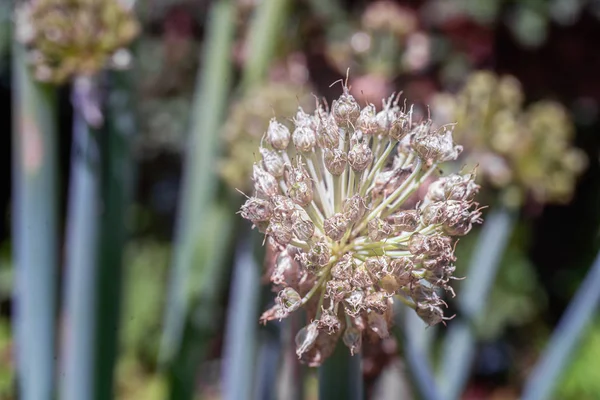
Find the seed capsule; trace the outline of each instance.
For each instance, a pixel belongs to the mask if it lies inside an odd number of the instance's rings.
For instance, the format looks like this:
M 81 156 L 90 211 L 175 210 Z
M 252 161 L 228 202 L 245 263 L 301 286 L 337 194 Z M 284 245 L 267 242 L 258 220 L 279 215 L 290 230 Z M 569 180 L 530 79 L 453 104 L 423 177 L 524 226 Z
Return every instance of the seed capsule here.
M 345 86 L 343 93 L 338 100 L 334 100 L 332 104 L 332 113 L 335 120 L 338 125 L 344 127 L 354 126 L 360 114 L 360 107 L 353 96 L 349 94 L 348 90 Z
M 336 148 L 332 150 L 330 149 L 325 149 L 324 159 L 325 165 L 328 170 L 332 175 L 339 176 L 345 171 L 347 162 L 347 155 L 342 151 Z
M 335 241 L 340 241 L 346 232 L 348 225 L 348 221 L 342 213 L 337 213 L 325 220 L 323 226 L 325 234 L 330 238 Z
M 289 143 L 290 137 L 290 132 L 288 128 L 284 125 L 280 123 L 273 117 L 270 121 L 269 126 L 267 130 L 266 139 L 269 144 L 274 148 L 278 150 L 286 150 Z
M 373 104 L 369 104 L 369 105 L 362 109 L 358 118 L 357 123 L 357 129 L 361 130 L 364 134 L 369 135 L 375 135 L 379 133 L 380 127 L 378 120 L 375 106 Z
M 359 172 L 363 171 L 372 163 L 373 159 L 373 155 L 371 150 L 369 146 L 366 142 L 363 142 L 354 144 L 348 154 L 348 162 L 354 171 Z
M 282 290 L 279 293 L 276 300 L 281 305 L 285 312 L 290 313 L 298 309 L 301 305 L 302 298 L 297 291 L 290 287 L 287 287 Z
M 315 343 L 319 334 L 318 327 L 318 322 L 314 320 L 314 322 L 299 330 L 295 337 L 296 349 L 296 353 L 299 358 L 301 358 L 303 354 L 310 350 Z
M 342 339 L 345 345 L 350 349 L 351 355 L 357 354 L 360 352 L 362 345 L 362 335 L 360 331 L 356 328 L 350 325 L 345 331 L 343 335 Z
M 242 217 L 254 223 L 264 221 L 268 221 L 272 214 L 272 210 L 271 205 L 267 200 L 260 199 L 255 197 L 252 197 L 247 200 L 241 208 L 241 212 L 240 213 Z
M 269 198 L 278 194 L 279 190 L 278 184 L 276 178 L 272 175 L 264 170 L 261 166 L 255 164 L 253 167 L 253 177 L 254 187 L 258 196 L 266 198 Z
M 283 159 L 280 154 L 275 151 L 269 150 L 265 148 L 260 148 L 259 150 L 261 154 L 263 159 L 262 164 L 265 170 L 272 175 L 277 178 L 283 177 L 284 167 L 284 163 Z

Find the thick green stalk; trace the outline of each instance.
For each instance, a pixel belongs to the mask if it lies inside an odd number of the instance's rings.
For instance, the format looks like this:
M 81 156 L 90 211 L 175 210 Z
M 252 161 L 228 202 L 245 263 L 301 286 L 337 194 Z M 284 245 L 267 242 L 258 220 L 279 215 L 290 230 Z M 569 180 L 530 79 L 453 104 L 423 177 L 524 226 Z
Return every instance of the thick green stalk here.
M 600 305 L 600 252 L 596 258 L 579 289 L 563 315 L 546 346 L 546 350 L 530 375 L 530 379 L 526 382 L 521 399 L 526 400 L 541 400 L 551 398 L 553 390 L 572 355 L 575 347 L 584 330 L 593 318 Z
M 475 335 L 473 331 L 473 322 L 484 310 L 505 249 L 511 236 L 516 219 L 516 212 L 505 208 L 499 208 L 490 212 L 487 216 L 479 237 L 466 274 L 467 278 L 460 290 L 458 317 L 450 323 L 443 346 L 441 369 L 439 376 L 441 391 L 446 399 L 454 400 L 460 397 L 467 382 L 475 352 Z
M 13 145 L 13 196 L 12 201 L 14 257 L 16 280 L 15 293 L 15 326 L 17 346 L 18 384 L 21 399 L 28 400 L 53 399 L 54 389 L 55 330 L 58 232 L 57 223 L 57 141 L 56 100 L 53 88 L 34 82 L 26 64 L 26 50 L 15 41 L 13 48 L 13 110 L 14 114 Z
M 319 369 L 319 399 L 333 399 L 360 400 L 364 400 L 363 387 L 363 381 L 361 359 L 360 355 L 351 356 L 349 349 L 339 339 L 334 352 L 324 363 Z
M 175 237 L 175 241 L 164 326 L 164 331 L 160 351 L 160 362 L 164 365 L 172 364 L 181 347 L 181 343 L 191 300 L 194 294 L 190 277 L 194 274 L 193 267 L 204 268 L 198 261 L 198 246 L 204 239 L 204 224 L 217 188 L 218 178 L 214 169 L 219 148 L 219 128 L 223 119 L 232 75 L 231 52 L 235 27 L 235 8 L 230 0 L 221 0 L 214 3 L 208 17 L 209 24 L 205 44 L 201 74 L 198 78 L 192 110 L 192 120 L 188 139 L 189 143 L 185 157 L 182 186 Z
M 282 30 L 287 21 L 287 12 L 290 4 L 290 0 L 264 0 L 260 2 L 250 28 L 249 36 L 248 57 L 244 70 L 242 86 L 246 90 L 260 82 L 266 77 L 270 64 L 274 57 L 277 41 L 282 39 Z

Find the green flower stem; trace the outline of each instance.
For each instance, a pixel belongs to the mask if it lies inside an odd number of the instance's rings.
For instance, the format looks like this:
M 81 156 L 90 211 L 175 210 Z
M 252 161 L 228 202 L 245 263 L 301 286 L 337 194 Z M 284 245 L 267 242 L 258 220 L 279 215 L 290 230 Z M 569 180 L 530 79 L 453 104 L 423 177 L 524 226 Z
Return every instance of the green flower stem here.
M 338 340 L 335 351 L 324 363 L 319 369 L 318 375 L 319 381 L 319 399 L 333 399 L 360 400 L 364 399 L 363 391 L 362 360 L 360 355 L 351 356 L 350 351 L 341 340 Z
M 235 29 L 235 8 L 231 0 L 222 0 L 215 2 L 208 16 L 209 23 L 201 70 L 201 74 L 198 78 L 191 112 L 192 118 L 188 140 L 187 154 L 185 156 L 182 186 L 175 236 L 174 250 L 164 324 L 164 331 L 160 348 L 160 364 L 170 365 L 179 351 L 190 302 L 194 295 L 191 278 L 193 266 L 204 267 L 198 263 L 197 247 L 204 240 L 203 222 L 207 217 L 208 210 L 216 192 L 218 180 L 214 168 L 220 145 L 219 128 L 223 120 L 232 74 L 231 52 Z
M 15 337 L 18 344 L 16 352 L 18 384 L 21 400 L 39 400 L 52 399 L 54 394 L 55 327 L 58 248 L 57 195 L 57 142 L 56 99 L 54 91 L 51 87 L 34 82 L 28 68 L 26 50 L 15 41 L 12 54 L 14 127 L 13 132 L 13 194 L 12 203 L 15 276 L 16 282 L 14 295 Z
M 521 399 L 526 400 L 541 400 L 551 398 L 553 390 L 572 355 L 576 344 L 600 305 L 600 252 L 597 257 L 580 287 L 565 312 L 546 346 L 546 350 L 530 375 L 530 379 L 526 382 Z
M 489 213 L 484 224 L 466 274 L 468 278 L 460 291 L 458 317 L 450 323 L 443 346 L 441 366 L 439 377 L 441 390 L 445 395 L 445 399 L 456 399 L 460 397 L 467 382 L 475 352 L 475 336 L 472 325 L 474 320 L 483 312 L 501 261 L 503 253 L 509 241 L 517 216 L 515 212 L 506 208 L 499 208 Z

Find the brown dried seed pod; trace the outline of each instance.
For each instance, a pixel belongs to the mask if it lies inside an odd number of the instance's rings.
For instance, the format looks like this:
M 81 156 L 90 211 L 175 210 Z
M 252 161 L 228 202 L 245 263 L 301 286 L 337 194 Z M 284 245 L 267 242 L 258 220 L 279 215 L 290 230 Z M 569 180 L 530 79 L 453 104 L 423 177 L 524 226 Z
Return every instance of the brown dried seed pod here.
M 341 175 L 345 171 L 347 162 L 347 155 L 341 150 L 336 148 L 332 150 L 330 149 L 325 149 L 324 159 L 325 165 L 328 170 L 332 175 L 337 176 Z
M 345 216 L 341 213 L 337 213 L 332 216 L 326 219 L 323 226 L 324 232 L 328 237 L 335 241 L 340 241 L 346 232 L 349 223 Z
M 352 169 L 357 172 L 361 172 L 369 167 L 373 160 L 373 155 L 371 150 L 367 142 L 363 141 L 364 142 L 356 143 L 354 144 L 351 149 L 348 153 L 348 162 Z
M 286 150 L 289 143 L 290 137 L 290 132 L 288 128 L 284 125 L 280 123 L 273 117 L 270 121 L 269 126 L 267 130 L 266 137 L 267 142 L 275 149 L 280 150 Z

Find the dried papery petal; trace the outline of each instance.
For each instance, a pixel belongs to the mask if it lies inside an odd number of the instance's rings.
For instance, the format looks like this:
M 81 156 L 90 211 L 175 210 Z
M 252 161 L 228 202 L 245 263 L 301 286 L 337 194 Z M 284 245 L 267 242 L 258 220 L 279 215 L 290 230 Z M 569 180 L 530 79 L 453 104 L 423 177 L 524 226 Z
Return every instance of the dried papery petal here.
M 332 216 L 324 221 L 324 233 L 330 238 L 335 241 L 339 241 L 343 237 L 346 232 L 349 222 L 345 216 L 341 213 L 337 213 Z
M 275 151 L 270 150 L 263 148 L 259 149 L 263 159 L 262 164 L 265 170 L 272 175 L 277 178 L 283 176 L 284 168 L 284 161 L 280 154 Z
M 414 280 L 412 276 L 412 272 L 414 265 L 410 258 L 406 257 L 402 257 L 392 260 L 389 265 L 390 272 L 396 279 L 397 283 L 401 286 L 407 286 Z
M 242 217 L 254 223 L 258 222 L 267 221 L 269 220 L 272 214 L 272 210 L 271 205 L 267 200 L 260 199 L 255 197 L 250 197 L 252 198 L 248 198 L 242 207 L 240 213 Z
M 362 265 L 357 266 L 351 279 L 351 283 L 354 287 L 359 288 L 366 288 L 372 285 L 373 281 L 369 273 L 363 263 Z
M 288 128 L 284 125 L 280 123 L 273 117 L 270 121 L 269 126 L 267 130 L 266 137 L 267 142 L 275 149 L 280 150 L 286 150 L 289 143 L 290 137 L 290 132 Z
M 332 175 L 339 176 L 345 171 L 347 163 L 347 155 L 342 150 L 335 148 L 334 150 L 326 149 L 324 154 L 325 158 L 325 165 L 328 170 Z
M 274 285 L 291 284 L 295 284 L 297 279 L 293 279 L 298 276 L 297 266 L 295 262 L 292 257 L 287 250 L 281 251 L 277 257 L 270 279 Z
M 352 316 L 356 315 L 364 308 L 363 305 L 365 295 L 363 291 L 359 289 L 355 289 L 345 298 L 346 305 L 345 310 L 347 314 Z
M 290 243 L 293 234 L 292 227 L 284 222 L 275 220 L 271 220 L 271 221 L 267 229 L 267 234 L 271 236 L 277 243 L 284 246 Z
M 353 326 L 349 326 L 345 331 L 342 338 L 345 345 L 350 349 L 351 355 L 354 355 L 359 353 L 361 349 L 362 345 L 362 334 L 357 328 Z
M 296 353 L 299 358 L 312 347 L 315 343 L 319 334 L 318 327 L 318 323 L 319 322 L 315 321 L 310 324 L 299 330 L 295 337 L 296 349 Z
M 354 171 L 359 172 L 363 171 L 370 166 L 373 160 L 373 155 L 368 143 L 365 141 L 353 144 L 348 154 L 348 163 Z
M 400 141 L 406 137 L 411 130 L 412 120 L 412 111 L 408 114 L 401 111 L 396 113 L 395 117 L 392 121 L 390 129 L 388 133 L 391 138 Z
M 387 267 L 389 260 L 387 257 L 370 257 L 365 260 L 364 265 L 366 269 L 371 275 L 373 277 L 377 279 L 377 280 L 381 278 L 383 274 Z
M 388 299 L 384 292 L 379 291 L 371 293 L 365 297 L 364 301 L 365 307 L 374 311 L 378 313 L 383 314 L 387 310 L 388 306 Z
M 277 319 L 278 320 L 280 320 L 287 317 L 288 313 L 284 311 L 280 304 L 276 304 L 271 308 L 264 312 L 259 319 L 259 323 L 266 324 L 266 322 Z
M 326 285 L 326 295 L 330 300 L 333 304 L 337 304 L 341 302 L 348 296 L 351 291 L 351 287 L 348 281 L 344 280 L 329 280 Z
M 281 305 L 282 309 L 287 313 L 290 313 L 296 310 L 301 306 L 301 302 L 302 298 L 297 291 L 290 287 L 286 287 L 280 291 L 276 299 L 276 302 Z

